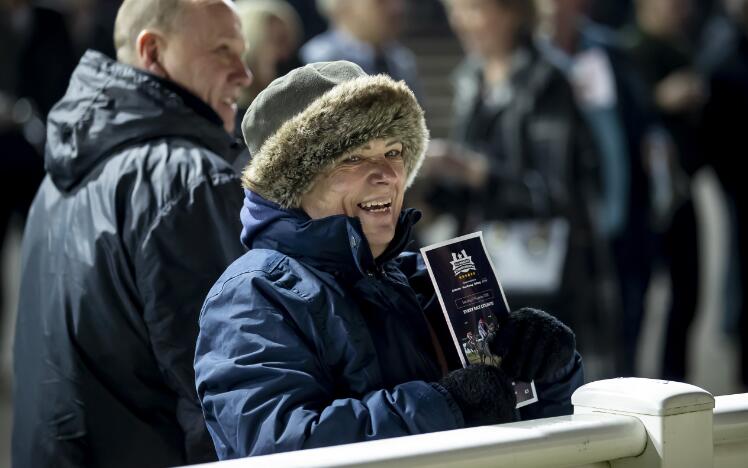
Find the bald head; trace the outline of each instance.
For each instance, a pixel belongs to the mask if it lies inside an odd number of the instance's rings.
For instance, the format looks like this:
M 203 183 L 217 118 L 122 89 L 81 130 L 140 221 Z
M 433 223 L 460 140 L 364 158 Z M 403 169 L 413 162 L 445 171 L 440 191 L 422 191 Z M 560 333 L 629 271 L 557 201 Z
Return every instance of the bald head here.
M 115 21 L 114 36 L 114 44 L 118 61 L 131 65 L 136 65 L 137 49 L 136 45 L 139 34 L 146 30 L 152 30 L 163 35 L 168 35 L 180 28 L 182 15 L 186 9 L 203 4 L 223 3 L 233 9 L 233 4 L 222 0 L 124 0 L 119 10 Z
M 190 0 L 124 0 L 119 10 L 115 21 L 114 36 L 114 43 L 118 61 L 132 65 L 136 63 L 136 44 L 137 38 L 141 31 L 149 29 L 156 30 L 163 34 L 170 34 L 174 28 L 181 10 Z

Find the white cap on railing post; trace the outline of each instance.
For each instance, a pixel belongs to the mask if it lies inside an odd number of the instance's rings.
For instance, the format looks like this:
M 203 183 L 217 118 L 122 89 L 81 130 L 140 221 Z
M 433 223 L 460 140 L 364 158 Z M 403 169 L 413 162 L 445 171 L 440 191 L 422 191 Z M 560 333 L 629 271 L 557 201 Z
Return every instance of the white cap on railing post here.
M 635 378 L 618 378 L 589 383 L 579 388 L 572 396 L 575 414 L 599 412 L 634 416 L 643 423 L 649 438 L 647 447 L 641 455 L 632 459 L 623 459 L 610 462 L 612 467 L 621 468 L 629 466 L 667 468 L 707 468 L 713 466 L 713 420 L 714 397 L 701 388 L 680 382 Z

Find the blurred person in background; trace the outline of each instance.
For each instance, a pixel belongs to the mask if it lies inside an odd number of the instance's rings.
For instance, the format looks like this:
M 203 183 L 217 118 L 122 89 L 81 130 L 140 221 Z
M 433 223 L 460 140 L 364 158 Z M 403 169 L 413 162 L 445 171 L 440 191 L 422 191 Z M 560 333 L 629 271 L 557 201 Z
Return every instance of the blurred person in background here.
M 307 63 L 337 60 L 346 60 L 358 64 L 369 74 L 385 73 L 396 80 L 404 80 L 421 101 L 422 95 L 414 54 L 398 41 L 405 19 L 406 8 L 409 0 L 317 0 L 318 10 L 330 20 L 330 27 L 328 31 L 313 38 L 302 47 L 300 53 L 302 62 Z
M 326 31 L 328 27 L 327 20 L 320 12 L 316 1 L 306 0 L 286 0 L 288 4 L 294 8 L 300 18 L 302 24 L 303 34 L 302 43 L 305 43 L 312 38 Z
M 122 0 L 56 0 L 65 6 L 63 6 L 72 35 L 76 51 L 76 57 L 82 56 L 88 48 L 105 54 L 111 58 L 116 58 L 116 52 L 111 39 L 114 32 L 114 22 Z
M 696 60 L 700 69 L 709 77 L 710 98 L 713 78 L 719 69 L 732 60 L 742 41 L 745 33 L 741 24 L 740 14 L 741 4 L 740 0 L 723 0 L 705 26 L 702 34 Z M 722 289 L 724 300 L 724 315 L 721 322 L 722 331 L 729 337 L 737 342 L 740 338 L 740 320 L 742 303 L 740 255 L 728 255 L 724 269 L 725 280 Z M 720 121 L 729 119 L 715 112 L 721 105 L 710 105 L 711 97 L 707 104 L 702 125 L 706 158 L 711 165 L 719 179 L 732 178 L 732 172 L 725 170 L 724 161 L 720 154 L 709 154 L 710 142 L 714 135 L 715 125 L 720 125 Z M 724 184 L 733 185 L 726 180 L 721 180 L 728 219 L 726 248 L 728 252 L 738 252 L 739 247 L 737 209 L 733 191 L 726 188 Z M 716 103 L 720 102 L 725 96 L 718 96 Z M 715 81 L 720 84 L 721 79 Z
M 540 48 L 550 60 L 564 72 L 573 85 L 576 99 L 600 150 L 602 185 L 602 202 L 596 219 L 599 231 L 610 246 L 615 267 L 618 301 L 609 302 L 612 309 L 607 327 L 600 332 L 614 349 L 619 341 L 615 376 L 635 375 L 636 351 L 645 305 L 645 296 L 650 281 L 653 249 L 653 234 L 649 215 L 650 211 L 649 184 L 643 163 L 645 143 L 655 124 L 651 108 L 643 98 L 644 84 L 636 74 L 614 32 L 589 20 L 587 14 L 592 0 L 539 0 L 537 4 L 542 17 Z
M 56 10 L 35 5 L 25 0 L 0 0 L 0 252 L 2 252 L 5 238 L 14 217 L 23 223 L 35 193 L 44 175 L 42 155 L 45 137 L 44 121 L 52 105 L 64 94 L 66 86 L 75 64 L 75 55 L 64 17 Z M 3 312 L 3 279 L 0 271 L 0 318 Z
M 240 0 L 235 3 L 241 20 L 247 48 L 244 57 L 245 64 L 252 71 L 253 77 L 251 85 L 243 90 L 238 101 L 237 124 L 236 123 L 237 134 L 241 137 L 241 120 L 253 99 L 276 78 L 301 65 L 298 56 L 298 51 L 303 34 L 300 19 L 294 9 L 283 0 Z
M 734 224 L 734 248 L 729 250 L 729 256 L 738 258 L 736 275 L 739 286 L 734 293 L 738 296 L 732 299 L 736 302 L 737 316 L 732 322 L 740 341 L 740 381 L 745 389 L 748 389 L 748 315 L 745 298 L 748 287 L 746 280 L 748 269 L 748 260 L 746 256 L 746 222 L 747 222 L 745 185 L 742 179 L 742 156 L 745 152 L 745 124 L 748 120 L 748 0 L 724 0 L 725 10 L 738 33 L 732 46 L 727 48 L 720 61 L 716 65 L 709 82 L 710 98 L 704 111 L 704 147 L 709 151 L 709 160 L 722 184 L 730 207 Z
M 45 119 L 50 109 L 64 93 L 76 61 L 74 49 L 64 16 L 57 10 L 36 5 L 26 0 L 0 0 L 0 62 L 2 69 L 0 76 L 0 91 L 17 99 L 24 98 L 30 99 L 32 105 L 41 118 Z
M 691 177 L 704 163 L 701 147 L 698 139 L 702 109 L 706 99 L 705 81 L 701 73 L 694 65 L 694 44 L 689 38 L 693 9 L 692 0 L 637 0 L 636 5 L 636 22 L 625 34 L 627 51 L 645 82 L 647 93 L 644 97 L 652 103 L 663 131 L 652 134 L 647 143 L 645 165 L 650 176 L 653 222 L 659 233 L 660 250 L 670 277 L 670 305 L 666 328 L 662 374 L 664 379 L 685 381 L 687 373 L 687 343 L 689 331 L 694 319 L 699 298 L 699 273 L 697 221 L 691 191 Z
M 589 14 L 592 19 L 597 22 L 616 29 L 624 28 L 635 19 L 635 0 L 591 0 L 589 7 Z M 696 21 L 693 22 L 689 32 L 697 32 L 706 20 L 710 17 L 719 1 L 717 0 L 694 0 L 694 6 L 697 11 Z
M 425 161 L 418 191 L 428 205 L 432 222 L 446 214 L 455 221 L 454 234 L 482 229 L 510 302 L 519 301 L 554 313 L 577 330 L 582 350 L 590 337 L 585 331 L 597 302 L 595 232 L 591 220 L 593 206 L 597 203 L 598 171 L 597 150 L 575 102 L 571 87 L 561 72 L 539 53 L 532 40 L 535 18 L 534 3 L 523 0 L 445 0 L 449 19 L 468 56 L 455 72 L 454 127 L 450 142 L 433 142 Z M 421 231 L 422 241 L 429 237 Z
M 240 229 L 236 214 L 242 203 L 240 183 L 229 162 L 241 149 L 232 136 L 238 95 L 252 78 L 242 62 L 245 43 L 233 4 L 223 0 L 124 0 L 115 23 L 116 62 L 96 51 L 87 51 L 75 69 L 65 96 L 55 105 L 48 117 L 45 163 L 47 174 L 31 207 L 22 246 L 22 271 L 14 350 L 14 413 L 12 460 L 19 467 L 98 466 L 171 466 L 216 459 L 214 451 L 195 392 L 193 362 L 200 305 L 215 278 L 244 251 L 236 236 Z

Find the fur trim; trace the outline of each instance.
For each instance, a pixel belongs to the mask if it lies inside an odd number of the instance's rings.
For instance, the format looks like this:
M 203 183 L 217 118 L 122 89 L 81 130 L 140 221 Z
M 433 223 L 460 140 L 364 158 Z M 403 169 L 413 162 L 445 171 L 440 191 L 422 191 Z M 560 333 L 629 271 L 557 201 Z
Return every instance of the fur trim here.
M 411 184 L 422 162 L 429 134 L 425 124 L 423 112 L 411 90 L 402 82 L 396 82 L 384 75 L 371 76 L 365 75 L 340 83 L 316 99 L 300 113 L 283 123 L 278 130 L 265 141 L 243 172 L 242 181 L 245 187 L 286 208 L 301 206 L 301 198 L 310 188 L 316 176 L 330 165 L 340 155 L 349 150 L 363 145 L 375 138 L 399 138 L 403 145 L 403 154 L 407 176 L 407 187 Z

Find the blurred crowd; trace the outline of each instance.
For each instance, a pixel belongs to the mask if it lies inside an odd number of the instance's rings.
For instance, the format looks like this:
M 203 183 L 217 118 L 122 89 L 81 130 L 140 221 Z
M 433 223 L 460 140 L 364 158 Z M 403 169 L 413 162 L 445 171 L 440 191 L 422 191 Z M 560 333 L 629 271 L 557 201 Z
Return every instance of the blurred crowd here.
M 645 310 L 645 296 L 653 274 L 662 268 L 670 277 L 670 305 L 663 345 L 662 377 L 687 381 L 687 342 L 699 299 L 699 228 L 690 187 L 696 172 L 711 166 L 722 184 L 730 215 L 728 273 L 725 288 L 724 332 L 742 342 L 741 381 L 748 388 L 748 317 L 741 294 L 745 289 L 745 197 L 737 176 L 748 106 L 748 0 L 316 0 L 237 0 L 247 45 L 244 61 L 255 78 L 239 100 L 238 121 L 257 94 L 275 78 L 304 63 L 344 59 L 359 64 L 367 73 L 384 73 L 407 83 L 428 110 L 430 97 L 423 84 L 429 77 L 419 73 L 418 58 L 406 45 L 409 31 L 425 18 L 411 15 L 418 5 L 435 24 L 420 34 L 455 35 L 465 55 L 451 77 L 453 87 L 452 130 L 448 138 L 433 139 L 420 175 L 406 201 L 424 212 L 417 236 L 421 245 L 481 229 L 511 302 L 551 311 L 577 331 L 581 353 L 600 353 L 609 360 L 608 376 L 636 375 L 636 352 Z M 0 7 L 0 183 L 0 246 L 11 217 L 24 217 L 44 173 L 45 119 L 51 108 L 64 93 L 76 62 L 89 47 L 114 57 L 113 28 L 118 0 L 2 0 Z

